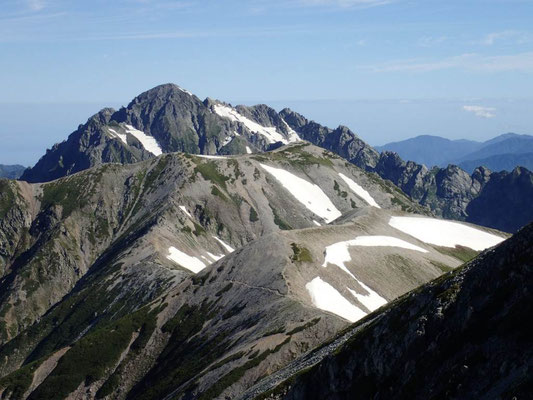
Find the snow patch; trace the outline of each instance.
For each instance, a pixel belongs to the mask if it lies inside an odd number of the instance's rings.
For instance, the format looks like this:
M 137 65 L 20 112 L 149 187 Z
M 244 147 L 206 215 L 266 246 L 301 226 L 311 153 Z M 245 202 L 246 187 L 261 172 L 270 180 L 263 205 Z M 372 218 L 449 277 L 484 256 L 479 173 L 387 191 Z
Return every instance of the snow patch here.
M 352 260 L 348 250 L 350 246 L 381 247 L 397 247 L 426 253 L 429 251 L 400 239 L 388 236 L 359 236 L 352 240 L 338 242 L 326 247 L 325 252 L 325 260 L 322 266 L 326 267 L 328 263 L 336 265 L 355 279 L 357 279 L 348 269 L 344 263 Z
M 223 156 L 211 155 L 196 155 L 199 157 L 209 159 L 227 159 L 228 157 Z
M 289 133 L 289 135 L 288 142 L 291 143 L 301 141 L 301 139 L 295 130 L 292 129 L 282 117 L 281 120 L 286 127 Z
M 169 254 L 167 258 L 185 268 L 193 272 L 193 273 L 197 273 L 204 269 L 206 266 L 201 260 L 193 256 L 189 256 L 189 255 L 173 247 L 168 248 Z
M 126 131 L 140 141 L 143 147 L 149 152 L 156 156 L 162 155 L 162 150 L 155 138 L 146 134 L 130 125 L 125 124 Z
M 326 282 L 323 281 L 320 277 L 316 277 L 305 285 L 314 306 L 322 310 L 331 312 L 351 322 L 354 322 L 366 316 L 367 314 L 354 305 L 339 293 L 336 289 Z
M 369 193 L 369 192 L 364 189 L 358 184 L 350 178 L 341 173 L 339 173 L 340 178 L 344 180 L 344 181 L 355 194 L 360 197 L 364 200 L 371 206 L 378 208 L 381 208 Z
M 231 142 L 234 138 L 235 137 L 229 136 L 225 138 L 222 144 L 222 146 L 225 146 Z
M 127 144 L 127 135 L 125 134 L 121 134 L 116 131 L 113 129 L 108 127 L 108 132 L 109 130 L 110 134 L 112 137 L 120 139 L 124 144 Z
M 244 116 L 239 113 L 234 109 L 225 105 L 217 104 L 214 108 L 215 113 L 222 117 L 227 118 L 235 122 L 239 122 L 245 125 L 250 131 L 261 135 L 265 137 L 269 143 L 281 142 L 285 144 L 290 142 L 282 136 L 276 129 L 275 127 L 265 127 L 255 122 Z
M 185 207 L 186 206 L 182 206 L 182 205 L 178 207 L 188 216 L 188 217 L 192 219 L 193 218 L 191 214 L 189 213 Z
M 217 236 L 213 236 L 213 238 L 219 242 L 229 253 L 231 253 L 235 250 L 234 249 L 219 238 Z
M 315 220 L 313 220 L 313 223 L 318 226 L 321 226 L 321 224 Z
M 454 247 L 458 245 L 468 247 L 476 251 L 480 251 L 498 244 L 506 239 L 460 223 L 430 218 L 408 217 L 392 217 L 389 221 L 390 226 L 414 237 L 423 242 L 439 246 L 450 247 Z
M 251 151 L 250 147 L 246 146 L 246 150 L 247 154 L 252 154 L 252 149 Z
M 365 295 L 360 294 L 353 290 L 349 288 L 348 289 L 353 296 L 362 304 L 371 311 L 373 311 L 386 304 L 387 304 L 387 300 L 360 281 L 358 279 L 358 282 L 367 293 L 369 294 Z
M 193 96 L 193 94 L 189 91 L 180 87 L 178 87 L 179 90 L 191 96 Z
M 341 216 L 341 212 L 336 207 L 318 185 L 309 182 L 285 170 L 268 166 L 260 163 L 260 166 L 277 179 L 285 189 L 286 189 L 301 203 L 313 213 L 323 218 L 328 223 Z
M 206 252 L 210 258 L 214 260 L 215 262 L 224 257 L 224 254 L 220 255 L 215 255 L 209 252 Z

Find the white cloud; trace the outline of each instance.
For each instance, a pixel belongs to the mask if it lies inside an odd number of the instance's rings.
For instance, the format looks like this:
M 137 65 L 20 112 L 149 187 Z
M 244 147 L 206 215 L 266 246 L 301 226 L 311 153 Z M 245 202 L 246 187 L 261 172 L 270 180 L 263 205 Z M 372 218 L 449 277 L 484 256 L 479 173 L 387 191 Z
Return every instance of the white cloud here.
M 392 61 L 378 65 L 372 65 L 360 66 L 361 69 L 367 69 L 376 72 L 393 72 L 397 71 L 424 72 L 434 71 L 448 69 L 463 69 L 484 72 L 519 71 L 526 72 L 533 72 L 533 52 L 527 52 L 510 55 L 488 56 L 472 53 L 449 57 L 438 60 L 429 61 L 418 59 Z
M 475 116 L 483 118 L 492 118 L 496 115 L 493 113 L 496 109 L 492 107 L 488 107 L 473 105 L 464 105 L 462 110 L 469 112 L 474 113 Z

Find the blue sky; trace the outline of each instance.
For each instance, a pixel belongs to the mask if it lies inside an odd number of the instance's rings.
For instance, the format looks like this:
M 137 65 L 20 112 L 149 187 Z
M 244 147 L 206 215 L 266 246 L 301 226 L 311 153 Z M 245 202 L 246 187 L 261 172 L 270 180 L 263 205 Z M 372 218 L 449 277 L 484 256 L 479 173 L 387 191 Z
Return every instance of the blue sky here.
M 464 137 L 483 140 L 504 132 L 533 133 L 533 0 L 414 1 L 402 0 L 259 0 L 237 1 L 226 0 L 180 1 L 159 0 L 77 1 L 55 0 L 4 0 L 0 15 L 0 138 L 10 145 L 0 147 L 0 163 L 34 163 L 47 147 L 62 139 L 101 107 L 126 105 L 135 95 L 160 83 L 173 82 L 192 91 L 202 98 L 209 96 L 236 103 L 268 103 L 279 109 L 287 105 L 313 119 L 331 126 L 347 125 L 373 145 L 423 134 L 434 134 L 452 138 Z

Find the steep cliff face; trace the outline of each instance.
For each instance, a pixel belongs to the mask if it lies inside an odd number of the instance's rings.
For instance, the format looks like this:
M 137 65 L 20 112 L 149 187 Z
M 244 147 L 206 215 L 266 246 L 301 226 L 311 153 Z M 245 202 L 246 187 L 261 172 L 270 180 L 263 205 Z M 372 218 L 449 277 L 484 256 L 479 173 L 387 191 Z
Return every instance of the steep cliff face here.
M 374 399 L 481 398 L 528 398 L 533 388 L 532 372 L 533 366 L 533 342 L 525 321 L 532 312 L 533 254 L 533 225 L 529 225 L 498 247 L 486 252 L 463 267 L 432 282 L 404 296 L 380 312 L 373 314 L 346 333 L 344 340 L 334 340 L 331 345 L 323 347 L 326 351 L 315 366 L 303 370 L 298 362 L 286 371 L 283 382 L 270 391 L 254 391 L 255 398 L 300 399 L 333 399 L 370 398 Z M 247 395 L 242 398 L 253 398 Z

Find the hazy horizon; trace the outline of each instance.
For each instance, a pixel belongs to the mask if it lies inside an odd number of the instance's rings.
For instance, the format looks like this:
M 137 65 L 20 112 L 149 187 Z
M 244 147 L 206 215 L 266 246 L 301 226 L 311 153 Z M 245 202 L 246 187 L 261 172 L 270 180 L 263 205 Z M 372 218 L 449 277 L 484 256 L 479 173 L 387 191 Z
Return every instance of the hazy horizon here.
M 506 132 L 529 133 L 533 132 L 533 31 L 531 24 L 533 0 L 422 1 L 418 0 L 239 0 L 193 2 L 177 0 L 135 0 L 76 2 L 61 0 L 6 0 L 0 12 L 0 88 L 0 163 L 33 164 L 52 144 L 65 139 L 80 124 L 102 107 L 126 105 L 133 97 L 161 83 L 174 82 L 203 98 L 207 96 L 237 104 L 267 103 L 277 109 L 288 106 L 308 117 L 331 127 L 346 125 L 371 144 L 378 145 L 424 134 L 436 135 L 454 139 L 485 140 Z

